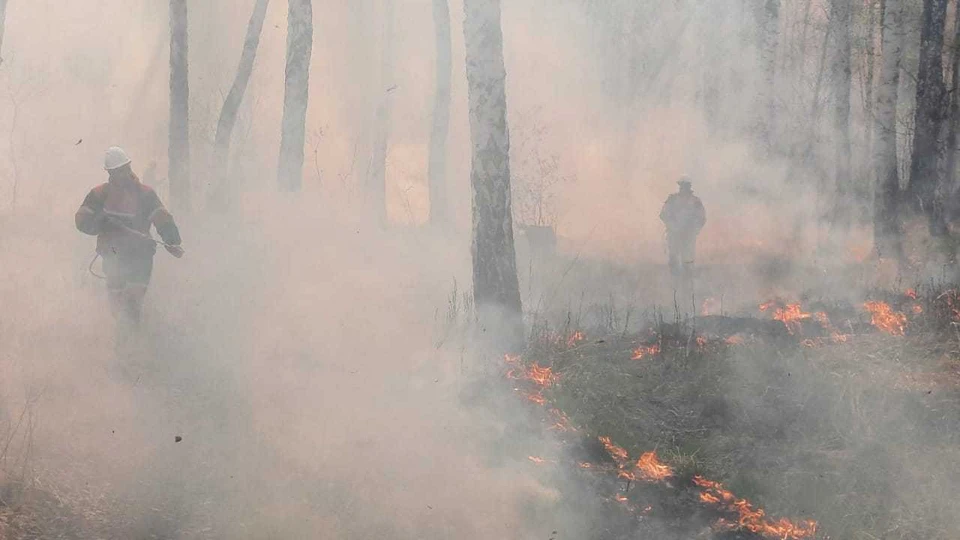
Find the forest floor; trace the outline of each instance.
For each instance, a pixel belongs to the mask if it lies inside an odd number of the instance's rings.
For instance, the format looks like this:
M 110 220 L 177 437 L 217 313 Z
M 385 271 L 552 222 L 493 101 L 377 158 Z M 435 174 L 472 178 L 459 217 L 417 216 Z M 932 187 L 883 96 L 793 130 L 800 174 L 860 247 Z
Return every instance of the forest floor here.
M 580 329 L 568 323 L 561 329 L 538 328 L 522 356 L 508 357 L 503 370 L 521 399 L 539 414 L 544 431 L 553 433 L 559 442 L 556 452 L 528 458 L 541 467 L 564 468 L 594 484 L 598 496 L 629 518 L 600 538 L 645 538 L 644 532 L 664 538 L 731 538 L 956 539 L 960 521 L 960 389 L 960 303 L 956 289 L 931 286 L 925 289 L 871 294 L 871 304 L 774 302 L 735 314 L 711 314 L 667 322 L 653 316 L 638 330 Z

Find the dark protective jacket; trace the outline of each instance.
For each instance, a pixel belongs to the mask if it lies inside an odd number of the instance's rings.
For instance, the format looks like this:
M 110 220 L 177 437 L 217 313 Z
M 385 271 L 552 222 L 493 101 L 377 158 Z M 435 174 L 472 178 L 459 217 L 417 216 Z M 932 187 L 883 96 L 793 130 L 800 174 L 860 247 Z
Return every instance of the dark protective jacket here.
M 691 193 L 673 193 L 667 199 L 660 214 L 661 221 L 665 224 L 668 235 L 695 236 L 703 227 L 705 223 L 705 209 L 700 199 Z
M 177 245 L 181 243 L 180 234 L 171 214 L 166 210 L 155 191 L 142 183 L 134 176 L 131 180 L 124 182 L 109 182 L 98 186 L 89 192 L 76 214 L 75 219 L 77 229 L 86 234 L 97 236 L 97 252 L 103 255 L 113 254 L 128 256 L 152 256 L 156 250 L 156 245 L 151 241 L 113 224 L 109 218 L 149 237 L 151 225 L 155 226 L 163 241 L 168 244 Z

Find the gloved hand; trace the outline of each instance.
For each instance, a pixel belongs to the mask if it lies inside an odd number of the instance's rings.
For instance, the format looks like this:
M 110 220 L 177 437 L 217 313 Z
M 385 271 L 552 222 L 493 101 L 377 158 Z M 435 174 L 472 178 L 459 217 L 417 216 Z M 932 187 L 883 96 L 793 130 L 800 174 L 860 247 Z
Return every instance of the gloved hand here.
M 172 245 L 166 245 L 164 246 L 168 253 L 179 259 L 183 256 L 185 252 L 183 248 L 179 245 L 174 246 Z

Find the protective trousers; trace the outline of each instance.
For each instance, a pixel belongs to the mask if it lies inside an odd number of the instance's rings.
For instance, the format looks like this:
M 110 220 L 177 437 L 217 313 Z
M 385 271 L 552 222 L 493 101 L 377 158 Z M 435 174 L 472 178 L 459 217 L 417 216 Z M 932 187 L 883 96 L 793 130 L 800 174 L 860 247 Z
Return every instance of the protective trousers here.
M 686 277 L 685 274 L 690 274 L 693 268 L 695 259 L 696 234 L 674 233 L 668 235 L 668 245 L 669 267 L 672 275 L 676 277 Z
M 152 273 L 153 261 L 152 254 L 108 254 L 103 254 L 103 269 L 106 276 L 107 287 L 112 311 L 117 319 L 124 318 L 134 324 L 139 324 L 143 302 Z

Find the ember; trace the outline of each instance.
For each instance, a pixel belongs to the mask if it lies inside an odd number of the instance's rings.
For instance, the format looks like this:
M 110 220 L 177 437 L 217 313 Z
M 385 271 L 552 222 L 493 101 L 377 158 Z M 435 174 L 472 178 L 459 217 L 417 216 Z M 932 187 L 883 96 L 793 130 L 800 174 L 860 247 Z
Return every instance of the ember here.
M 878 301 L 865 302 L 864 307 L 872 314 L 871 323 L 878 329 L 889 334 L 902 336 L 905 332 L 906 322 L 906 316 L 902 313 L 894 311 L 888 304 Z

